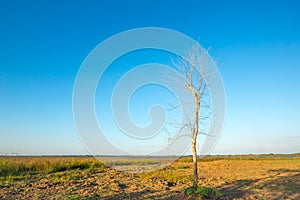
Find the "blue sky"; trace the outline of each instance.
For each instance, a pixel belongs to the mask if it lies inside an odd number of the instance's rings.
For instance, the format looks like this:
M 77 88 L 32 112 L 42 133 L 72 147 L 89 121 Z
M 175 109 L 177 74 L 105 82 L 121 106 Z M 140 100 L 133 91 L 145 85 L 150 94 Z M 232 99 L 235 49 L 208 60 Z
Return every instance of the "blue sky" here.
M 223 78 L 226 91 L 226 118 L 222 136 L 213 153 L 218 154 L 253 153 L 288 153 L 299 152 L 300 130 L 300 95 L 299 91 L 300 81 L 300 17 L 298 1 L 142 1 L 7 1 L 0 1 L 0 154 L 87 154 L 77 135 L 72 114 L 72 91 L 77 72 L 81 64 L 90 51 L 103 40 L 122 31 L 134 28 L 152 26 L 170 28 L 181 32 L 199 41 L 204 48 L 211 47 L 210 55 L 216 60 Z

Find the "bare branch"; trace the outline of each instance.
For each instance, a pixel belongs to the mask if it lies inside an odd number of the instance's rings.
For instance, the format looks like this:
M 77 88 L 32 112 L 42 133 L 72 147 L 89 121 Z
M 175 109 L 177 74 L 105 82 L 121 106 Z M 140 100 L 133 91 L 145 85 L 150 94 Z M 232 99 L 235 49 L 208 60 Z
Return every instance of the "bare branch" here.
M 209 92 L 208 88 L 207 83 L 211 84 L 213 82 L 215 74 L 210 71 L 209 61 L 207 58 L 207 51 L 203 51 L 199 46 L 193 46 L 188 52 L 187 56 L 184 58 L 180 57 L 179 56 L 175 62 L 172 58 L 172 63 L 177 69 L 178 73 L 178 77 L 176 77 L 175 83 L 180 86 L 181 90 L 187 92 L 192 98 L 191 102 L 187 103 L 192 105 L 193 105 L 191 113 L 186 113 L 186 118 L 183 124 L 178 124 L 174 123 L 170 125 L 176 129 L 177 135 L 176 133 L 175 138 L 170 136 L 172 134 L 169 134 L 169 139 L 172 139 L 172 143 L 173 143 L 180 138 L 187 136 L 191 138 L 192 148 L 193 154 L 194 176 L 194 186 L 197 186 L 198 175 L 197 166 L 197 153 L 196 144 L 198 135 L 201 134 L 208 136 L 211 136 L 206 127 L 211 124 L 209 123 L 212 119 L 212 116 Z M 183 103 L 178 105 L 171 105 L 169 111 L 180 108 L 182 108 L 187 104 Z M 192 114 L 193 116 L 188 116 L 188 114 Z

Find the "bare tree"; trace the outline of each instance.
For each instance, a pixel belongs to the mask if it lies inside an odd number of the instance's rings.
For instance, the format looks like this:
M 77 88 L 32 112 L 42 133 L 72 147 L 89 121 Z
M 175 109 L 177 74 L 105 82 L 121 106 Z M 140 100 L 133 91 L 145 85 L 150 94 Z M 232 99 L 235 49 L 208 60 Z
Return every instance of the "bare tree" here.
M 180 88 L 184 90 L 190 94 L 193 107 L 192 115 L 187 117 L 189 118 L 185 124 L 180 124 L 180 128 L 181 132 L 184 129 L 188 131 L 188 134 L 191 138 L 191 145 L 193 157 L 193 172 L 194 170 L 193 186 L 198 187 L 198 177 L 197 154 L 197 139 L 199 134 L 206 134 L 204 128 L 200 126 L 202 122 L 208 118 L 207 112 L 203 112 L 204 107 L 210 109 L 210 105 L 205 97 L 209 93 L 207 83 L 209 76 L 212 76 L 214 74 L 209 74 L 209 63 L 208 56 L 207 52 L 203 50 L 198 46 L 193 46 L 189 51 L 185 58 L 180 57 L 175 62 L 173 59 L 173 63 L 179 72 L 179 76 L 177 82 L 182 87 Z M 178 106 L 181 107 L 182 105 Z

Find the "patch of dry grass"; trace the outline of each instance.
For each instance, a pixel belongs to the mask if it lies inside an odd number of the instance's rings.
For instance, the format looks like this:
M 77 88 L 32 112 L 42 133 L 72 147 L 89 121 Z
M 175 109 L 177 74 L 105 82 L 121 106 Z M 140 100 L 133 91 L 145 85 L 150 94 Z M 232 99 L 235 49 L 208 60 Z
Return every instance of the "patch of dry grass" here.
M 42 158 L 26 157 L 22 158 L 8 157 L 0 158 L 0 178 L 4 179 L 8 177 L 13 177 L 24 176 L 32 174 L 47 173 L 51 173 L 71 170 L 78 169 L 84 170 L 85 169 L 89 169 L 91 170 L 95 168 L 99 168 L 104 169 L 105 165 L 96 160 L 91 158 L 87 159 L 71 158 Z

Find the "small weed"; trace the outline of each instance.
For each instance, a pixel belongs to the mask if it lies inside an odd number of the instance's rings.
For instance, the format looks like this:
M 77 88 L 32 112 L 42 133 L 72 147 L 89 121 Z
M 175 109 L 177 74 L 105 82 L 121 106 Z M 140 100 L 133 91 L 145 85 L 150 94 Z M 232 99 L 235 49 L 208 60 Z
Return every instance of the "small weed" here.
M 83 176 L 83 174 L 82 174 L 77 171 L 71 171 L 69 172 L 68 172 L 64 174 L 55 174 L 54 180 L 57 181 L 61 181 L 76 180 L 81 179 Z
M 23 180 L 26 178 L 23 176 L 10 176 L 6 177 L 6 180 L 9 182 L 18 181 Z
M 222 196 L 223 195 L 214 188 L 207 187 L 203 186 L 198 186 L 197 188 L 193 186 L 192 186 L 190 187 L 189 187 L 185 189 L 185 193 L 188 195 L 199 195 L 205 197 L 205 198 L 218 197 Z
M 83 196 L 79 194 L 70 194 L 66 195 L 64 199 L 67 200 L 77 200 L 78 198 L 78 200 L 83 198 Z
M 258 190 L 263 189 L 263 186 L 259 185 L 255 185 L 255 187 L 254 185 L 252 189 L 254 190 Z

